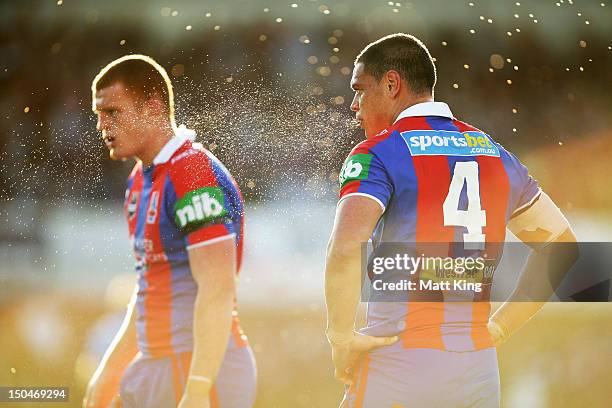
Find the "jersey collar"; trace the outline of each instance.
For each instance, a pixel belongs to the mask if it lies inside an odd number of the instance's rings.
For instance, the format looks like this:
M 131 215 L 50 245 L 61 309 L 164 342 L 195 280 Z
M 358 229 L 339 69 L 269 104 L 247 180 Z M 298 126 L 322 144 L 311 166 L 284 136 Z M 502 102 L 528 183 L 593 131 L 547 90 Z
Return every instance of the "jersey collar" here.
M 424 116 L 438 116 L 445 117 L 451 119 L 455 119 L 449 107 L 446 103 L 442 102 L 425 102 L 413 105 L 402 111 L 394 122 L 395 123 L 402 119 L 407 117 Z
M 181 146 L 187 141 L 194 141 L 196 136 L 196 132 L 194 130 L 188 129 L 183 125 L 181 125 L 175 129 L 175 136 L 170 139 L 159 152 L 153 161 L 153 164 L 156 165 L 162 164 L 168 161 Z

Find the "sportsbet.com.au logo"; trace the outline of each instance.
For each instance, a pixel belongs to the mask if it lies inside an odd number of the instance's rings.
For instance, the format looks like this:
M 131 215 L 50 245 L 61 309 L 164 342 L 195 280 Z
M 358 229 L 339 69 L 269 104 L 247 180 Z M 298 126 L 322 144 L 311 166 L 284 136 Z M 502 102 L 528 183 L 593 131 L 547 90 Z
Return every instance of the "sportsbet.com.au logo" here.
M 475 156 L 480 155 L 498 157 L 500 156 L 499 149 L 485 133 L 473 131 L 466 132 L 448 131 L 421 130 L 401 132 L 401 135 L 409 147 L 412 156 L 427 155 Z
M 339 181 L 342 188 L 348 181 L 362 180 L 367 179 L 372 158 L 372 154 L 357 154 L 347 158 L 339 174 Z
M 197 228 L 207 223 L 214 221 L 227 215 L 227 211 L 225 207 L 223 192 L 217 187 L 203 187 L 190 192 L 184 195 L 174 206 L 175 220 L 180 229 L 184 231 L 189 231 Z

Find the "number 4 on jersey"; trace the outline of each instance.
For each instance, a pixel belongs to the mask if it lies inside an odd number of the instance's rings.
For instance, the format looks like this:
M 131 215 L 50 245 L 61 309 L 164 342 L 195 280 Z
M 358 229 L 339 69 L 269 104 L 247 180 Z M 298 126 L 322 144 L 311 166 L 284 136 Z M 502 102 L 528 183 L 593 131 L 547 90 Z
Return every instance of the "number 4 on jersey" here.
M 478 170 L 478 163 L 474 161 L 467 162 L 456 162 L 448 194 L 443 204 L 444 226 L 462 226 L 467 228 L 468 232 L 463 234 L 464 246 L 465 250 L 475 250 L 484 248 L 485 236 L 482 232 L 482 227 L 486 226 L 486 212 L 481 209 Z M 459 203 L 460 197 L 464 184 L 466 184 L 468 203 L 467 210 L 459 210 Z

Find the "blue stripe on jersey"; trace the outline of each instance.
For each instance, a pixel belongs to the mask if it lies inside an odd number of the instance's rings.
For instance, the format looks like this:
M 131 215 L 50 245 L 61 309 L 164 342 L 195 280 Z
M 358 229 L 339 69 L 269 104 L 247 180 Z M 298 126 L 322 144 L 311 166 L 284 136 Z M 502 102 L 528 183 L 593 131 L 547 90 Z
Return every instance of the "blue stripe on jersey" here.
M 510 185 L 509 203 L 507 207 L 507 214 L 506 218 L 509 219 L 513 212 L 518 208 L 526 204 L 538 193 L 539 189 L 538 183 L 534 180 L 529 178 L 529 174 L 525 166 L 520 162 L 516 156 L 502 148 L 501 150 L 501 157 Z
M 385 163 L 387 171 L 395 189 L 384 216 L 384 228 L 379 240 L 391 242 L 409 242 L 414 241 L 416 234 L 416 221 L 417 203 L 415 199 L 417 188 L 416 174 L 413 161 L 408 147 L 398 132 L 394 131 L 389 137 L 369 149 L 376 156 L 388 159 Z M 399 206 L 404 211 L 389 211 L 390 207 Z M 395 162 L 390 163 L 391 159 Z
M 241 222 L 244 212 L 243 205 L 237 190 L 233 182 L 229 176 L 229 172 L 213 154 L 207 154 L 218 185 L 221 189 L 224 195 L 224 197 L 229 218 L 233 221 L 225 224 L 229 234 L 234 233 L 236 234 L 236 245 L 240 244 L 241 234 Z
M 136 225 L 134 236 L 136 250 L 141 260 L 137 265 L 136 270 L 138 274 L 138 281 L 139 293 L 137 299 L 136 306 L 138 313 L 138 318 L 136 322 L 137 333 L 142 334 L 138 336 L 139 342 L 139 348 L 144 354 L 148 353 L 149 347 L 147 343 L 146 324 L 146 320 L 144 306 L 144 296 L 142 292 L 148 290 L 148 285 L 144 276 L 146 272 L 144 263 L 145 259 L 144 246 L 144 231 L 149 198 L 151 192 L 152 178 L 151 180 L 152 171 L 152 167 L 142 169 L 143 173 L 143 185 L 140 193 Z
M 172 307 L 171 312 L 171 340 L 174 351 L 178 353 L 193 350 L 193 337 L 191 328 L 193 324 L 194 303 L 197 292 L 197 285 L 191 274 L 187 252 L 184 245 L 176 246 L 181 242 L 181 234 L 174 224 L 174 209 L 164 205 L 161 209 L 159 229 L 163 251 L 167 255 L 171 276 Z M 176 192 L 168 174 L 165 181 L 163 194 L 167 203 L 176 202 Z

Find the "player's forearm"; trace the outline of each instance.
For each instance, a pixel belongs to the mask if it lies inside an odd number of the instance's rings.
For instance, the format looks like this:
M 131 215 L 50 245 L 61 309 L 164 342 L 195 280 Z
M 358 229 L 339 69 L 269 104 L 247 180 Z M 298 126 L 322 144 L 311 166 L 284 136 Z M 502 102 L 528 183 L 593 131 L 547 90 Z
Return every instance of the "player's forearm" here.
M 125 317 L 121 326 L 105 353 L 92 379 L 99 378 L 109 371 L 110 367 L 114 373 L 117 369 L 122 370 L 136 354 L 137 350 L 137 343 L 135 323 L 135 316 L 134 305 L 130 303 Z
M 491 320 L 501 325 L 506 335 L 510 335 L 517 330 L 539 311 L 554 292 L 568 271 L 577 259 L 578 249 L 573 233 L 569 229 L 552 242 L 540 248 L 536 248 L 529 258 L 525 267 L 521 273 L 515 289 L 509 299 L 494 313 Z
M 133 305 L 129 305 L 123 324 L 111 344 L 108 348 L 102 360 L 89 382 L 88 390 L 84 400 L 84 406 L 91 407 L 107 407 L 119 392 L 119 385 L 123 372 L 138 351 L 136 333 Z
M 232 313 L 234 305 L 234 287 L 226 285 L 224 287 L 210 288 L 203 286 L 198 292 L 194 307 L 193 339 L 194 345 L 190 371 L 190 375 L 209 380 L 211 385 L 217 375 L 225 353 L 231 332 Z
M 330 243 L 327 255 L 325 275 L 325 294 L 327 310 L 327 327 L 328 335 L 333 334 L 340 336 L 345 336 L 353 332 L 354 328 L 356 311 L 360 300 L 361 292 L 361 245 L 356 242 L 349 242 L 344 244 Z

